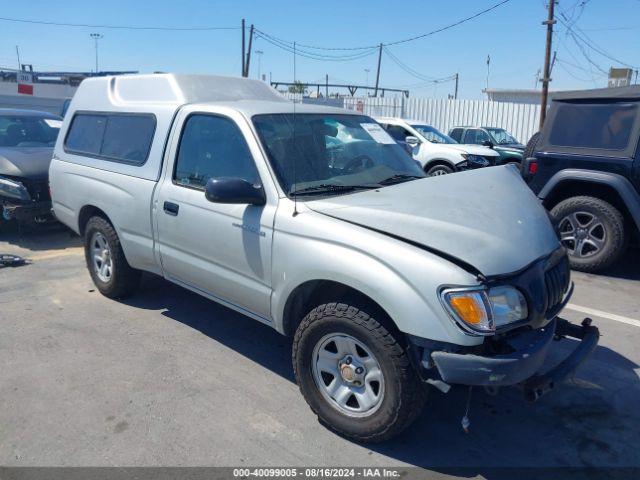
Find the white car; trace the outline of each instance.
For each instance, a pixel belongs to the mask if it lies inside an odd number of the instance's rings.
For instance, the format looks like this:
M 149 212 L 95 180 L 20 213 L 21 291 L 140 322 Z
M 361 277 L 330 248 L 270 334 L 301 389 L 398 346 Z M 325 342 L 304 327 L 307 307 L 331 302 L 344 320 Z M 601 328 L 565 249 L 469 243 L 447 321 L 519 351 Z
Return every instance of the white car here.
M 414 159 L 419 162 L 428 176 L 444 175 L 458 171 L 496 165 L 500 155 L 490 148 L 477 145 L 467 145 L 459 144 L 453 139 L 424 122 L 391 117 L 378 117 L 374 118 L 396 141 L 410 150 Z

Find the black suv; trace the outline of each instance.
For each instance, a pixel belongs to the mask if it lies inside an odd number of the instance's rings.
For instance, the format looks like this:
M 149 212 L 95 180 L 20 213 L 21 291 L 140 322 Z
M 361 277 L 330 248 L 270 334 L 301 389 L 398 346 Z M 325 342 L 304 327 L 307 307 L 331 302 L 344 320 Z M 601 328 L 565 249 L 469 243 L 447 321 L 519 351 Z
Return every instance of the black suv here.
M 543 130 L 532 137 L 525 150 L 522 172 L 525 179 L 554 217 L 562 243 L 568 249 L 572 268 L 589 272 L 597 272 L 613 264 L 622 254 L 630 242 L 637 242 L 640 229 L 640 86 L 625 87 L 555 93 Z

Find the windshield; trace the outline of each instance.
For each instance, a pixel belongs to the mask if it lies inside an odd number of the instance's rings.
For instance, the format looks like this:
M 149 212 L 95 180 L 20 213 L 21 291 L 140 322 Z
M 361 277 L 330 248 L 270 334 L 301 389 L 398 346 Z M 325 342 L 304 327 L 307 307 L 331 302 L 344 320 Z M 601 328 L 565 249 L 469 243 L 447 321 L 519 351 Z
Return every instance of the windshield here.
M 351 115 L 303 114 L 265 114 L 253 116 L 253 121 L 282 187 L 288 195 L 319 194 L 335 195 L 358 189 L 375 188 L 425 176 L 419 165 L 370 117 Z
M 499 144 L 518 144 L 519 142 L 511 135 L 505 130 L 500 128 L 487 128 L 487 130 L 493 139 L 494 143 Z
M 55 143 L 61 123 L 60 119 L 37 116 L 0 115 L 0 147 L 53 147 Z
M 411 125 L 422 134 L 429 142 L 443 144 L 457 144 L 458 142 L 452 138 L 433 127 L 428 125 L 415 125 Z

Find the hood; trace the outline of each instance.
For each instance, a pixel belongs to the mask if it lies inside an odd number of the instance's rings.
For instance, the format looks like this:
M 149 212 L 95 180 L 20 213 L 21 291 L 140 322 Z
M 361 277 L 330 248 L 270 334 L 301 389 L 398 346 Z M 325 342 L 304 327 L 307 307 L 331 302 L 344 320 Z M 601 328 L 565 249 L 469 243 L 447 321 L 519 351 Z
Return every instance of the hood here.
M 440 147 L 455 150 L 461 153 L 464 153 L 486 157 L 496 157 L 500 155 L 492 149 L 487 147 L 478 145 L 470 144 L 436 144 Z
M 0 147 L 0 175 L 30 179 L 40 179 L 47 178 L 49 166 L 53 155 L 53 147 Z
M 549 254 L 560 246 L 546 211 L 513 167 L 493 167 L 422 179 L 383 188 L 307 202 L 307 206 L 315 211 L 399 238 L 435 251 L 445 258 L 454 258 L 473 267 L 486 276 L 502 275 L 518 271 L 540 258 Z
M 506 149 L 510 149 L 522 151 L 525 149 L 525 145 L 518 143 L 510 143 L 506 144 L 502 144 L 496 145 L 496 147 Z
M 510 153 L 522 154 L 524 150 L 524 146 L 517 146 L 517 144 L 500 144 L 502 145 L 497 145 L 493 148 L 496 150 L 505 152 Z

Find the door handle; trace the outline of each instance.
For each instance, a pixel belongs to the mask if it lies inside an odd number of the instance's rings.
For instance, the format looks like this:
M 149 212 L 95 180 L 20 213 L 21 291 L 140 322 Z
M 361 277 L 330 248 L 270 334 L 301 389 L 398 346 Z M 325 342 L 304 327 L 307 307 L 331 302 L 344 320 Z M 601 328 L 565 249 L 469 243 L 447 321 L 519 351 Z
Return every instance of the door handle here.
M 164 210 L 164 212 L 168 214 L 173 216 L 177 216 L 179 211 L 179 205 L 175 203 L 171 202 L 165 201 L 163 206 Z

